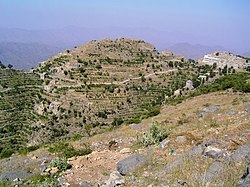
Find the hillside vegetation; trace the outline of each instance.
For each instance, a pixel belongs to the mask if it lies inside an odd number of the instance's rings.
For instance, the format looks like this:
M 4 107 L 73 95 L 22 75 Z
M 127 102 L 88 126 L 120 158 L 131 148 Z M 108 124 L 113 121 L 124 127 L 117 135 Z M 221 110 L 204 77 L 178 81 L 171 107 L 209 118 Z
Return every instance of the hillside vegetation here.
M 35 123 L 39 120 L 40 116 L 34 111 L 34 104 L 40 100 L 41 96 L 40 94 L 41 90 L 41 86 L 42 82 L 38 76 L 34 74 L 26 73 L 17 70 L 5 69 L 0 68 L 0 158 L 9 156 L 16 150 L 23 149 L 21 148 L 25 147 L 36 127 Z
M 193 60 L 175 56 L 171 53 L 157 51 L 154 46 L 143 41 L 122 38 L 92 41 L 88 44 L 64 51 L 40 64 L 30 72 L 26 72 L 12 69 L 11 65 L 0 65 L 0 186 L 76 186 L 141 186 L 236 186 L 245 180 L 243 173 L 249 161 L 250 155 L 249 133 L 250 89 L 250 73 L 246 71 L 237 72 L 231 68 L 218 69 L 214 66 L 200 65 Z
M 36 106 L 41 115 L 46 115 L 50 120 L 51 125 L 59 126 L 63 128 L 67 135 L 77 134 L 84 135 L 89 135 L 123 123 L 138 123 L 144 118 L 156 115 L 159 111 L 160 105 L 164 102 L 166 97 L 173 95 L 175 90 L 183 88 L 187 80 L 198 78 L 198 71 L 186 59 L 164 54 L 157 51 L 152 45 L 139 40 L 123 39 L 117 39 L 115 40 L 108 39 L 100 41 L 93 41 L 83 46 L 78 47 L 71 51 L 66 51 L 50 59 L 36 68 L 34 72 L 44 75 L 44 93 L 47 99 Z
M 154 116 L 160 113 L 160 109 L 163 103 L 176 104 L 188 98 L 207 93 L 232 88 L 236 91 L 249 92 L 249 73 L 236 73 L 219 78 L 220 75 L 213 74 L 213 67 L 205 66 L 199 66 L 192 60 L 174 56 L 170 53 L 156 51 L 154 46 L 143 41 L 122 38 L 120 39 L 107 39 L 99 41 L 92 41 L 85 45 L 77 47 L 73 50 L 67 50 L 38 65 L 32 72 L 26 73 L 1 66 L 0 78 L 0 122 L 1 142 L 0 152 L 1 158 L 9 156 L 18 151 L 19 153 L 31 151 L 43 144 L 75 139 L 86 137 L 111 130 L 123 124 L 140 123 L 142 119 Z M 187 80 L 192 80 L 195 90 L 184 88 Z M 198 77 L 209 72 L 211 76 L 202 81 Z M 179 94 L 175 95 L 177 90 Z

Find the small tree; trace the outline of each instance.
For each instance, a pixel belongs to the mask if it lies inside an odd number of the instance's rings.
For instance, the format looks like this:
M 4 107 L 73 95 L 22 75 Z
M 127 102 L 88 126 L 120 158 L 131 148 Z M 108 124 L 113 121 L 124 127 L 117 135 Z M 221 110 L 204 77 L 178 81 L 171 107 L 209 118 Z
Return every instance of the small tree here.
M 146 146 L 158 144 L 163 140 L 168 137 L 168 133 L 164 130 L 157 127 L 157 122 L 153 122 L 150 128 L 150 129 L 149 133 L 146 133 L 138 137 L 138 142 L 144 146 Z
M 6 67 L 0 60 L 0 68 L 5 69 Z
M 13 65 L 12 64 L 8 64 L 7 67 L 10 69 L 12 69 Z

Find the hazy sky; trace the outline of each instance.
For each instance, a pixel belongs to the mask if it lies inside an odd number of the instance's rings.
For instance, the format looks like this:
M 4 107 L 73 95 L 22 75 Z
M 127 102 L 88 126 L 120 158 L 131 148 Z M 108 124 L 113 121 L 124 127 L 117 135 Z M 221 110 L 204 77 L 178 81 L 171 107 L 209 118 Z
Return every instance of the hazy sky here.
M 211 40 L 218 41 L 218 45 L 235 45 L 239 47 L 246 47 L 250 45 L 250 0 L 0 0 L 0 27 L 34 29 L 62 28 L 68 26 L 75 26 L 91 28 L 113 27 L 132 28 L 148 28 L 163 31 L 183 33 L 187 41 L 192 43 L 189 39 L 189 35 L 196 35 L 201 37 L 201 43 L 206 43 L 211 44 Z

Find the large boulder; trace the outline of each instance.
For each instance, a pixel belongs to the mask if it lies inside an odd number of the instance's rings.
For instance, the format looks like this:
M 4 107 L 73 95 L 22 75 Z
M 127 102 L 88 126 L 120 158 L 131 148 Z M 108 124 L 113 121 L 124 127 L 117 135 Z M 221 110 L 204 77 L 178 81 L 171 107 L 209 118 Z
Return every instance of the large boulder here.
M 220 110 L 220 106 L 209 106 L 211 107 L 207 107 L 203 109 L 202 110 L 200 114 L 200 117 L 206 117 L 208 113 L 212 113 L 216 111 Z
M 242 160 L 246 162 L 250 162 L 250 142 L 247 143 L 236 150 L 231 157 L 231 158 L 234 162 L 238 162 Z
M 223 154 L 222 150 L 215 147 L 209 146 L 204 150 L 204 154 L 202 155 L 212 158 L 220 158 L 224 155 Z
M 226 164 L 220 161 L 214 161 L 211 165 L 207 172 L 205 173 L 204 178 L 204 182 L 206 183 L 212 181 L 215 177 L 219 175 L 223 172 L 225 167 L 227 167 L 224 165 Z
M 126 175 L 134 171 L 148 162 L 148 161 L 147 157 L 141 154 L 134 154 L 118 162 L 116 166 L 118 172 L 122 175 Z
M 26 179 L 32 176 L 32 174 L 26 171 L 7 171 L 0 173 L 0 181 L 4 179 L 6 179 L 10 181 L 12 181 L 17 178 Z

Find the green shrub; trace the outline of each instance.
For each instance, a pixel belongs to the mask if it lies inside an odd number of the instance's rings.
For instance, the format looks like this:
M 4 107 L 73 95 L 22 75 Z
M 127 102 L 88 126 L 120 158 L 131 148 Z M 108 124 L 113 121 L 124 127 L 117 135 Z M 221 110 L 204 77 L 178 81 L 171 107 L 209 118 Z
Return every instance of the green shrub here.
M 25 184 L 25 182 L 30 181 L 30 182 L 29 186 L 40 187 L 47 187 L 58 186 L 58 181 L 56 179 L 58 178 L 51 177 L 48 175 L 35 175 L 23 181 Z
M 37 145 L 34 146 L 26 147 L 18 151 L 19 154 L 27 154 L 28 153 L 36 150 L 39 149 L 39 146 Z
M 158 144 L 163 140 L 166 138 L 167 138 L 168 135 L 166 131 L 157 127 L 157 122 L 153 122 L 150 128 L 150 129 L 149 133 L 142 134 L 142 135 L 137 138 L 139 143 L 143 145 L 144 146 L 146 146 Z
M 57 143 L 48 148 L 48 151 L 52 153 L 56 153 L 60 154 L 58 155 L 62 157 L 69 158 L 75 156 L 81 156 L 89 154 L 93 151 L 88 147 L 87 146 L 83 149 L 76 149 L 68 143 L 66 142 L 60 142 L 58 143 Z
M 0 159 L 10 157 L 14 152 L 15 151 L 9 148 L 4 148 L 6 149 L 1 150 L 0 155 Z
M 62 158 L 57 158 L 51 161 L 49 165 L 51 167 L 56 167 L 59 171 L 60 172 L 64 171 L 70 168 L 71 166 L 72 165 L 68 164 L 67 159 L 66 157 L 60 157 Z
M 0 181 L 0 187 L 8 187 L 13 186 L 12 182 L 8 180 L 6 178 Z
M 112 123 L 113 126 L 120 126 L 124 121 L 120 118 L 114 118 L 114 121 Z

